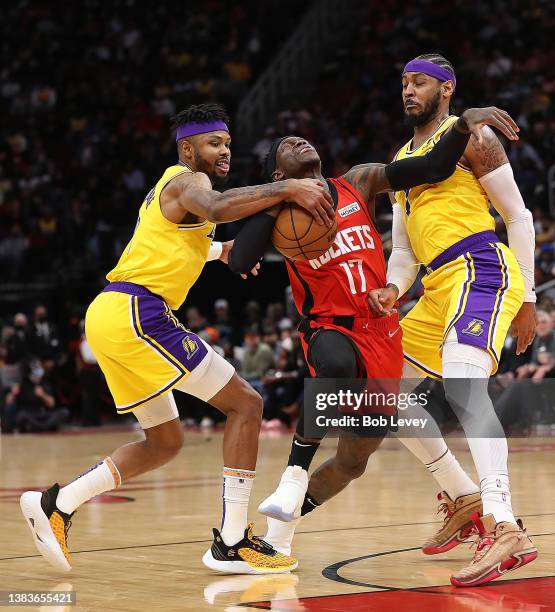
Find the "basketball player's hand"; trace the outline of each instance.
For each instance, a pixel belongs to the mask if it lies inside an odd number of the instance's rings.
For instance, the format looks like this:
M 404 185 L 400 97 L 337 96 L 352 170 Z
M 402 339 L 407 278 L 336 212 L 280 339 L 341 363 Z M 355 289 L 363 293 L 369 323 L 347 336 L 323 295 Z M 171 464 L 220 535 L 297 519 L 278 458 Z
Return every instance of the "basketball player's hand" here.
M 234 239 L 230 241 L 222 242 L 222 253 L 218 259 L 228 265 L 229 254 L 234 243 Z M 257 276 L 260 268 L 260 262 L 257 262 L 255 266 L 252 268 L 250 273 L 254 276 Z M 240 274 L 241 278 L 245 279 L 249 276 L 246 274 Z
M 461 116 L 461 123 L 466 123 L 466 127 L 474 136 L 481 145 L 483 140 L 481 129 L 483 126 L 488 125 L 497 129 L 501 132 L 510 140 L 519 140 L 517 133 L 520 129 L 516 123 L 507 112 L 494 106 L 482 108 L 472 108 L 465 110 Z
M 316 179 L 306 178 L 302 179 L 290 179 L 291 183 L 291 191 L 288 199 L 294 202 L 312 214 L 318 224 L 330 227 L 333 225 L 335 218 L 335 213 L 331 196 L 325 185 L 324 181 Z
M 394 285 L 390 285 L 384 288 L 374 289 L 370 290 L 367 297 L 370 308 L 375 316 L 379 317 L 388 316 L 397 312 L 394 306 L 398 296 L 398 288 Z
M 524 302 L 511 324 L 511 335 L 517 339 L 516 355 L 524 353 L 525 351 L 532 342 L 536 334 L 536 311 L 534 303 Z

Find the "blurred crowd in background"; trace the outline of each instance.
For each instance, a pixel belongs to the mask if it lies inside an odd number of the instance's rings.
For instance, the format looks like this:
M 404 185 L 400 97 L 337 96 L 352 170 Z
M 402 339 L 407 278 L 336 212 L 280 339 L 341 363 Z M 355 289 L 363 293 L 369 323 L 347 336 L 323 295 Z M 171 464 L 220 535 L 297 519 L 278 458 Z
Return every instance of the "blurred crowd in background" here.
M 225 103 L 232 114 L 245 93 L 274 56 L 276 41 L 283 41 L 309 5 L 288 0 L 266 4 L 252 0 L 231 4 L 218 0 L 192 1 L 176 20 L 173 5 L 164 1 L 138 5 L 138 0 L 108 3 L 92 0 L 58 9 L 53 4 L 22 0 L 6 7 L 0 27 L 2 55 L 11 59 L 1 67 L 0 110 L 6 119 L 0 128 L 0 266 L 3 283 L 57 278 L 98 280 L 113 266 L 132 230 L 141 201 L 164 167 L 175 161 L 175 146 L 169 134 L 169 117 L 186 104 L 215 100 Z M 518 143 L 504 142 L 524 199 L 534 214 L 536 233 L 536 285 L 555 279 L 555 223 L 548 205 L 547 171 L 555 162 L 555 48 L 551 42 L 555 24 L 555 5 L 547 1 L 496 0 L 486 3 L 387 0 L 369 9 L 350 45 L 313 69 L 319 73 L 317 86 L 308 98 L 290 101 L 261 135 L 246 163 L 232 173 L 230 186 L 260 182 L 260 165 L 274 137 L 292 133 L 304 136 L 319 148 L 326 176 L 340 175 L 355 163 L 388 161 L 411 134 L 402 121 L 400 75 L 405 62 L 421 52 L 441 51 L 454 64 L 458 83 L 452 111 L 495 104 L 509 111 L 522 128 Z M 61 319 L 39 304 L 20 313 L 16 307 L 0 321 L 0 401 L 3 431 L 53 429 L 69 423 L 92 426 L 113 418 L 112 400 L 83 332 L 84 309 Z M 188 304 L 182 322 L 217 348 L 265 396 L 265 427 L 287 425 L 299 413 L 303 378 L 306 373 L 290 301 L 268 305 L 264 311 L 259 302 L 242 303 L 239 291 L 234 304 L 218 299 L 209 312 Z M 555 359 L 555 288 L 541 293 L 537 340 L 525 355 L 516 358 L 513 339 L 508 338 L 495 393 L 501 410 L 516 428 L 554 421 L 541 396 L 536 410 L 523 415 L 516 408 L 520 391 L 553 374 Z M 209 425 L 221 418 L 206 405 L 178 393 L 181 417 L 188 423 Z M 385 197 L 377 208 L 387 251 L 390 208 Z M 404 300 L 405 311 L 417 299 L 421 288 L 417 282 Z M 455 8 L 458 36 L 444 35 Z M 221 238 L 232 237 L 231 230 L 221 229 Z M 499 235 L 507 238 L 500 222 Z
M 51 431 L 67 425 L 96 426 L 112 421 L 122 424 L 124 417 L 116 416 L 112 400 L 103 376 L 84 334 L 84 320 L 70 319 L 64 328 L 57 328 L 43 305 L 38 305 L 30 315 L 19 313 L 0 327 L 0 412 L 2 431 L 7 432 Z M 309 376 L 296 327 L 298 320 L 288 299 L 286 309 L 282 303 L 271 303 L 264 312 L 257 301 L 249 301 L 238 316 L 233 315 L 227 300 L 220 298 L 215 301 L 211 312 L 205 314 L 193 305 L 185 310 L 184 325 L 198 334 L 233 365 L 239 373 L 262 395 L 264 401 L 263 424 L 264 429 L 285 429 L 298 417 L 303 403 L 303 379 Z M 508 335 L 502 354 L 497 377 L 492 383 L 491 392 L 500 417 L 505 426 L 518 433 L 526 433 L 546 426 L 554 435 L 555 411 L 555 379 L 555 306 L 549 311 L 538 309 L 537 337 L 525 353 L 516 356 L 516 340 Z M 176 399 L 184 426 L 212 427 L 225 418 L 208 404 L 186 394 L 175 393 Z M 426 383 L 435 395 L 438 420 L 444 421 L 446 409 L 441 384 Z

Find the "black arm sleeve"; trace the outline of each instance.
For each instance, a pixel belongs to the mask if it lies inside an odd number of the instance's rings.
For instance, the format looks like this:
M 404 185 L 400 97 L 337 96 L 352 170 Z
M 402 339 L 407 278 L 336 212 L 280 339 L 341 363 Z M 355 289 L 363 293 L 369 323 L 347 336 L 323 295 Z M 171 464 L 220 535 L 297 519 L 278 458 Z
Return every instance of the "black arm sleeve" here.
M 470 138 L 470 132 L 466 133 L 461 132 L 454 126 L 448 133 L 443 136 L 430 152 L 424 156 L 404 159 L 392 162 L 385 167 L 385 172 L 392 189 L 396 191 L 427 183 L 431 184 L 443 181 L 455 171 L 456 165 L 463 154 Z
M 271 234 L 275 223 L 275 217 L 262 212 L 249 218 L 236 237 L 232 248 L 229 254 L 228 261 L 229 268 L 235 273 L 242 274 L 247 274 L 263 256 L 271 238 Z

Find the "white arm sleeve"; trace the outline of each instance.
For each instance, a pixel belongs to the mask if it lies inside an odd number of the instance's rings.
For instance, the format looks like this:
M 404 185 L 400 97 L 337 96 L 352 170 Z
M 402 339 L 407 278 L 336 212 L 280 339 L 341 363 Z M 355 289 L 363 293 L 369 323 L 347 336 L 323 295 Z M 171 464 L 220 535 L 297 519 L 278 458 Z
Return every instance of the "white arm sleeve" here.
M 507 163 L 480 178 L 480 182 L 493 206 L 503 219 L 507 229 L 509 246 L 518 261 L 524 280 L 525 292 L 524 302 L 537 302 L 534 288 L 534 266 L 535 234 L 532 215 L 530 211 L 526 208 L 522 197 L 514 179 L 511 164 Z
M 210 246 L 207 258 L 207 261 L 210 261 L 219 259 L 222 253 L 223 247 L 222 242 L 213 241 Z
M 393 203 L 393 210 L 392 233 L 392 252 L 388 261 L 387 272 L 387 283 L 391 283 L 397 286 L 400 298 L 411 287 L 418 273 L 420 265 L 417 260 L 412 250 L 409 238 L 404 224 L 402 211 L 399 203 Z

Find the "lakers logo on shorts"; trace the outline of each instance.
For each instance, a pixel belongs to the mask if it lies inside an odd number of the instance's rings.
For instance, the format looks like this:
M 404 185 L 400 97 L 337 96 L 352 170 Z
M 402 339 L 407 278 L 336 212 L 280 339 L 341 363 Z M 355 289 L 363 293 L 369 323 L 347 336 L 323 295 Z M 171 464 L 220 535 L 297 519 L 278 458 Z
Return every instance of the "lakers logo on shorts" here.
M 477 319 L 472 319 L 469 323 L 466 328 L 462 330 L 462 333 L 474 336 L 480 336 L 484 331 L 484 321 Z
M 182 344 L 186 354 L 186 358 L 189 360 L 198 352 L 199 348 L 198 342 L 188 335 L 183 339 Z

